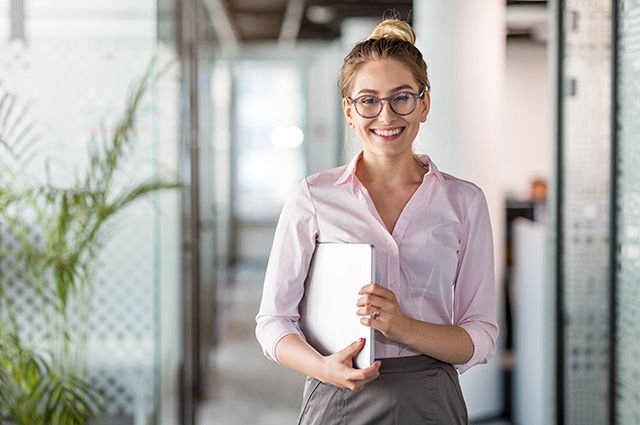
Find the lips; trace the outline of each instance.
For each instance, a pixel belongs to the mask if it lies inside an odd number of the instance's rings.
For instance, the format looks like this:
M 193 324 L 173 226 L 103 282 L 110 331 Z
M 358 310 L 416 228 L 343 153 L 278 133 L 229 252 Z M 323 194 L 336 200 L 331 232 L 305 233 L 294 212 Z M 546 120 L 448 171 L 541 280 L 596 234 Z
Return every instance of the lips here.
M 397 128 L 381 129 L 371 129 L 370 131 L 375 135 L 379 137 L 388 138 L 392 138 L 396 136 L 397 136 L 403 132 L 405 128 L 403 127 L 395 127 Z

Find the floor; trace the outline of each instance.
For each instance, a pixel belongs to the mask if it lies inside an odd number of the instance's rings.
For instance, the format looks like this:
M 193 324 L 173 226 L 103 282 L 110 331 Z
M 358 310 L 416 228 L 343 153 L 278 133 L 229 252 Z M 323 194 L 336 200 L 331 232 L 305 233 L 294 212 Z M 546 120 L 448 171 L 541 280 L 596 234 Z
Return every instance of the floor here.
M 262 425 L 296 424 L 304 382 L 303 376 L 268 360 L 264 357 L 254 334 L 255 324 L 254 319 L 259 307 L 264 270 L 256 268 L 245 268 L 236 272 L 235 281 L 222 286 L 219 296 L 222 308 L 220 312 L 222 323 L 220 330 L 222 334 L 218 350 L 212 357 L 212 364 L 216 365 L 211 381 L 213 384 L 208 399 L 198 410 L 198 425 L 216 424 L 221 425 L 243 424 Z
M 219 297 L 221 301 L 221 336 L 219 348 L 212 356 L 212 363 L 215 367 L 210 378 L 212 385 L 207 398 L 198 410 L 198 425 L 246 425 L 284 425 L 297 423 L 298 411 L 300 406 L 304 379 L 302 375 L 267 360 L 263 355 L 254 335 L 255 317 L 259 306 L 264 270 L 259 268 L 245 268 L 236 272 L 236 278 L 221 286 Z M 482 422 L 483 425 L 510 425 L 507 421 Z

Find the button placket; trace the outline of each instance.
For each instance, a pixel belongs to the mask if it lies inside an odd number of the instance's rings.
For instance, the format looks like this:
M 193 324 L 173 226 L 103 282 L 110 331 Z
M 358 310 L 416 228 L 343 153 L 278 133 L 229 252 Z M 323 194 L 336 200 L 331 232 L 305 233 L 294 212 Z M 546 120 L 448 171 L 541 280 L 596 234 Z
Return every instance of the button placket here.
M 388 289 L 395 293 L 398 299 L 400 298 L 399 277 L 399 247 L 395 239 L 388 244 L 388 259 L 387 282 Z M 401 353 L 401 347 L 397 343 L 394 347 L 394 356 L 399 357 Z
M 376 209 L 374 204 L 364 186 L 358 184 L 357 194 L 357 198 L 367 209 L 369 213 L 368 215 L 377 225 L 386 239 L 386 240 L 395 245 L 395 240 L 391 234 L 390 234 Z
M 416 203 L 418 198 L 422 195 L 422 191 L 426 190 L 425 176 L 423 176 L 423 180 L 406 204 L 401 212 L 393 231 L 393 236 L 395 240 L 399 242 L 403 237 L 408 227 L 416 208 Z
M 387 275 L 387 280 L 389 288 L 396 293 L 399 288 L 398 282 L 399 272 L 399 255 L 398 246 L 395 241 L 388 243 L 388 263 L 389 265 Z

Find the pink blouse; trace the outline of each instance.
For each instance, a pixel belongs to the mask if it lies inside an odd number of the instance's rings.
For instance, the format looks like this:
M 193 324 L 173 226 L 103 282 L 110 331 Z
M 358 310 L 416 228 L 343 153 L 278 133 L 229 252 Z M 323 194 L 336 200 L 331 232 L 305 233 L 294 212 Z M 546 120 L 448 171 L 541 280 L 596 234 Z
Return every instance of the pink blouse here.
M 277 343 L 287 334 L 296 333 L 304 337 L 298 326 L 299 315 L 298 306 L 303 294 L 305 280 L 316 242 L 370 243 L 375 247 L 377 283 L 386 287 L 394 292 L 404 313 L 411 318 L 432 323 L 458 325 L 467 331 L 473 343 L 475 353 L 467 363 L 455 366 L 461 374 L 476 364 L 485 363 L 495 353 L 496 341 L 499 332 L 496 320 L 496 301 L 492 234 L 487 204 L 483 192 L 474 184 L 440 172 L 427 155 L 415 155 L 427 170 L 422 182 L 402 211 L 391 234 L 387 230 L 366 189 L 354 174 L 362 151 L 346 165 L 314 174 L 302 180 L 285 203 L 277 226 L 264 282 L 263 296 L 257 318 L 256 336 L 266 356 L 276 362 L 275 350 Z M 408 347 L 388 340 L 376 331 L 376 358 L 410 356 L 420 354 Z

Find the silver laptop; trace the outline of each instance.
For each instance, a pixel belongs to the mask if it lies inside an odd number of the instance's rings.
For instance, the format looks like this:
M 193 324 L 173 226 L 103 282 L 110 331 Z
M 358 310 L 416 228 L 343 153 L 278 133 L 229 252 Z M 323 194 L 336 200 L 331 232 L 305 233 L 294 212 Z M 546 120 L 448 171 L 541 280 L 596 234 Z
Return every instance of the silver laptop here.
M 343 349 L 360 338 L 366 338 L 365 346 L 354 359 L 356 368 L 366 368 L 375 361 L 375 330 L 360 324 L 360 317 L 356 314 L 359 291 L 363 286 L 375 281 L 375 254 L 373 245 L 368 244 L 336 243 L 317 243 L 305 284 L 305 293 L 300 305 L 300 327 L 310 345 L 323 355 L 328 355 Z

